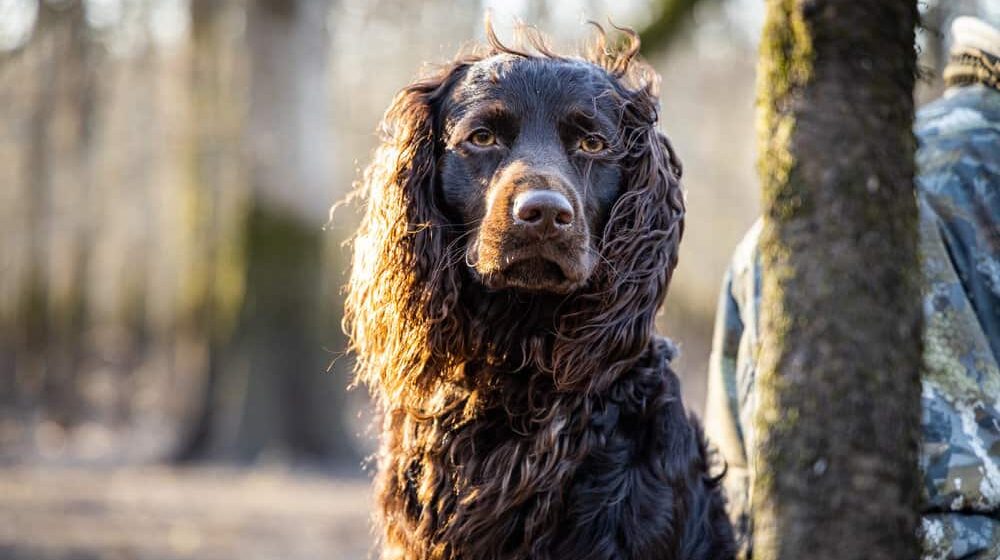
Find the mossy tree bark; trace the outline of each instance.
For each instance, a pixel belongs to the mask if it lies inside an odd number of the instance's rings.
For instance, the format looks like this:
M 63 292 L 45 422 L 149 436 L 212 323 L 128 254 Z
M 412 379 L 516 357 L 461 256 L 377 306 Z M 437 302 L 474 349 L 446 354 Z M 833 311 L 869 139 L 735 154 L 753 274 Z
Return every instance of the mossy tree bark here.
M 810 0 L 769 0 L 761 50 L 758 109 L 765 225 L 760 247 L 763 261 L 762 342 L 759 359 L 758 406 L 753 425 L 759 445 L 754 454 L 754 557 L 761 559 L 892 559 L 920 557 L 917 539 L 919 486 L 917 463 L 920 405 L 921 317 L 912 128 L 915 63 L 914 35 L 917 13 L 915 0 Z

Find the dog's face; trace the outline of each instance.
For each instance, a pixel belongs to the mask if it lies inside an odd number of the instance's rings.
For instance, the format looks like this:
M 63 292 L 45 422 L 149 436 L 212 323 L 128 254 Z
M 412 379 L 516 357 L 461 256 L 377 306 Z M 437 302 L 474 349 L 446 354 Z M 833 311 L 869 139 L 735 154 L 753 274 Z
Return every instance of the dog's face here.
M 354 239 L 353 266 L 345 312 L 361 379 L 382 393 L 387 402 L 424 407 L 443 384 L 470 382 L 463 364 L 480 363 L 546 373 L 559 390 L 597 391 L 607 387 L 647 351 L 654 330 L 656 313 L 667 290 L 683 231 L 684 203 L 680 186 L 681 166 L 667 137 L 658 131 L 658 78 L 651 67 L 638 59 L 639 38 L 630 31 L 610 41 L 600 28 L 578 60 L 554 54 L 537 35 L 525 34 L 530 44 L 508 49 L 487 29 L 488 46 L 466 53 L 404 87 L 394 98 L 381 123 L 382 141 L 355 192 L 366 201 L 364 218 Z
M 439 108 L 444 151 L 441 161 L 441 188 L 450 214 L 461 224 L 464 237 L 466 260 L 479 282 L 492 289 L 510 288 L 535 292 L 568 293 L 586 284 L 599 258 L 598 244 L 611 208 L 620 194 L 622 175 L 617 165 L 623 140 L 619 133 L 621 102 L 616 100 L 611 77 L 604 70 L 583 61 L 545 59 L 498 55 L 473 64 Z

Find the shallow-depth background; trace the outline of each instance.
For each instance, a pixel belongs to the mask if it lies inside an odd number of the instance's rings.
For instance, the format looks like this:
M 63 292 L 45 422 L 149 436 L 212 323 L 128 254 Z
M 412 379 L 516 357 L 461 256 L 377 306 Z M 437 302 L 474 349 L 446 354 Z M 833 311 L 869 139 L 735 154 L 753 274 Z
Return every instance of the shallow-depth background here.
M 0 559 L 262 559 L 363 558 L 369 548 L 366 458 L 372 451 L 371 415 L 365 390 L 348 391 L 351 363 L 339 325 L 348 251 L 342 244 L 357 222 L 356 207 L 327 213 L 352 187 L 376 142 L 375 126 L 395 91 L 417 76 L 425 63 L 448 60 L 464 43 L 483 39 L 483 13 L 491 8 L 500 37 L 510 39 L 515 16 L 540 27 L 566 52 L 587 38 L 589 18 L 642 30 L 646 56 L 662 74 L 662 125 L 684 160 L 688 215 L 681 259 L 662 318 L 661 330 L 678 341 L 686 404 L 701 412 L 716 293 L 731 250 L 759 212 L 754 162 L 754 73 L 763 6 L 758 0 L 543 0 L 450 2 L 427 0 L 0 0 Z M 975 14 L 1000 23 L 1000 7 L 990 0 L 929 0 L 921 4 L 925 27 L 918 35 L 926 76 L 916 93 L 922 102 L 940 93 L 947 24 L 956 15 Z

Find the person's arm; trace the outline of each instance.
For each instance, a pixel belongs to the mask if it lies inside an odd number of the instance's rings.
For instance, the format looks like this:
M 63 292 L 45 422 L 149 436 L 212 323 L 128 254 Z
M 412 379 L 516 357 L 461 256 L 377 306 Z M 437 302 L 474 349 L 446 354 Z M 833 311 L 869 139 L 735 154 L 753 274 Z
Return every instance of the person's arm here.
M 749 490 L 747 460 L 742 433 L 739 423 L 739 401 L 737 391 L 737 370 L 740 341 L 744 333 L 740 311 L 732 291 L 732 272 L 728 271 L 725 277 L 720 295 L 716 318 L 712 352 L 709 364 L 708 392 L 705 417 L 705 430 L 710 445 L 719 452 L 719 462 L 727 469 L 723 482 L 728 503 L 727 509 L 740 545 L 741 558 L 748 558 L 750 538 L 748 494 Z

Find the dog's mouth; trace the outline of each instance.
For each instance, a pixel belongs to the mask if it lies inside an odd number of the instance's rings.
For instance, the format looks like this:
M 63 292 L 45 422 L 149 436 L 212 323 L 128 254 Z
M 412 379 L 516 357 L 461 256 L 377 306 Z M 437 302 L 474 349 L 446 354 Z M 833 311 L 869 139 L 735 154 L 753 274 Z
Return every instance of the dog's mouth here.
M 545 288 L 566 284 L 569 280 L 566 273 L 561 265 L 551 260 L 540 257 L 532 257 L 519 260 L 502 269 L 501 272 L 512 285 L 528 289 L 535 288 Z
M 597 255 L 587 244 L 585 229 L 579 228 L 560 232 L 554 236 L 540 239 L 508 224 L 499 227 L 487 221 L 474 239 L 470 239 L 466 248 L 466 261 L 475 271 L 477 280 L 487 288 L 495 290 L 510 289 L 537 293 L 568 294 L 584 286 L 595 268 Z
M 584 284 L 590 267 L 585 262 L 574 262 L 573 258 L 557 259 L 535 254 L 506 259 L 506 264 L 493 271 L 481 276 L 483 283 L 491 288 L 498 289 L 511 288 L 525 291 L 564 294 L 571 292 Z

